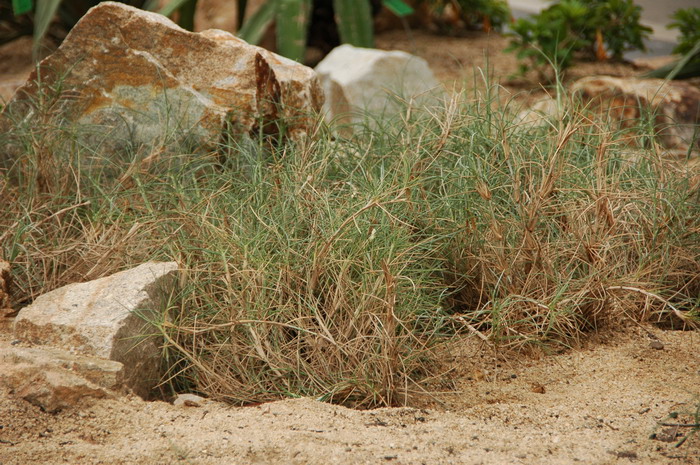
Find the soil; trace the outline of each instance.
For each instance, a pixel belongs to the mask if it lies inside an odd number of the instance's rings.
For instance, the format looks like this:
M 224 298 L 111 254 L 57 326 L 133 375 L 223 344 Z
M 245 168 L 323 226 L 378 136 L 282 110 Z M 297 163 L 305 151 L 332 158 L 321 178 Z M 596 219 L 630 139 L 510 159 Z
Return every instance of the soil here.
M 675 447 L 693 428 L 660 425 L 698 423 L 690 414 L 700 404 L 700 332 L 666 330 L 623 322 L 616 331 L 599 334 L 579 348 L 552 355 L 514 355 L 500 353 L 473 336 L 454 342 L 444 360 L 449 382 L 434 387 L 441 392 L 411 407 L 358 411 L 301 398 L 242 408 L 207 401 L 198 407 L 176 407 L 164 401 L 146 402 L 133 395 L 104 400 L 85 399 L 75 407 L 50 415 L 0 389 L 0 465 L 25 464 L 321 464 L 700 464 L 700 434 L 692 435 L 680 446 Z M 493 80 L 511 94 L 543 92 L 536 82 L 508 80 L 518 65 L 512 55 L 501 53 L 508 40 L 496 35 L 472 34 L 465 37 L 442 37 L 415 31 L 411 40 L 401 30 L 382 34 L 377 41 L 380 48 L 408 50 L 426 58 L 440 80 L 450 88 L 471 90 L 483 88 L 473 80 L 475 67 L 489 65 Z M 0 48 L 0 82 L 24 79 L 30 68 L 27 41 Z M 646 69 L 643 65 L 601 64 L 574 67 L 569 77 L 601 73 L 628 76 Z M 10 344 L 7 334 L 0 336 L 0 344 Z
M 700 339 L 698 332 L 664 331 L 651 327 L 632 327 L 584 347 L 551 357 L 503 359 L 469 341 L 460 345 L 449 362 L 454 371 L 449 394 L 438 395 L 432 406 L 356 411 L 307 399 L 295 399 L 242 408 L 207 401 L 199 407 L 176 407 L 163 401 L 145 402 L 136 396 L 102 400 L 86 399 L 76 407 L 51 415 L 4 392 L 0 393 L 0 464 L 49 464 L 293 464 L 628 464 L 700 464 L 700 437 L 696 434 L 679 447 L 674 447 L 691 428 L 660 426 L 659 421 L 671 424 L 698 421 L 683 413 L 697 408 L 700 365 L 697 355 Z M 670 419 L 672 412 L 681 412 L 677 418 Z

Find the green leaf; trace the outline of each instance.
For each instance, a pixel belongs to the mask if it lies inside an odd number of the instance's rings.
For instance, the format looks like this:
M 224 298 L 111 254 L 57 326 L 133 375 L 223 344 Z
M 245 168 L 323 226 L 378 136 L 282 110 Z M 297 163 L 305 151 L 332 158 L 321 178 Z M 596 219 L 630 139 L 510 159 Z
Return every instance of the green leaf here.
M 682 70 L 697 56 L 700 55 L 700 39 L 695 45 L 693 49 L 688 52 L 665 77 L 665 79 L 671 80 L 677 77 Z M 694 71 L 697 72 L 697 69 Z
M 33 7 L 33 3 L 32 0 L 12 0 L 13 12 L 15 16 L 19 16 L 31 11 Z
M 157 0 L 146 0 L 143 5 L 142 9 L 149 11 L 156 11 L 159 6 L 159 1 Z
M 373 22 L 369 0 L 334 0 L 333 2 L 336 20 L 342 43 L 348 43 L 360 47 L 372 48 L 374 46 L 373 27 Z
M 178 25 L 184 29 L 191 31 L 195 30 L 194 29 L 194 19 L 196 10 L 197 0 L 189 0 L 182 4 L 177 11 L 179 12 Z
M 394 14 L 399 17 L 404 17 L 410 15 L 414 13 L 414 9 L 412 7 L 401 0 L 383 0 L 382 4 Z
M 238 32 L 238 37 L 251 44 L 258 44 L 267 29 L 274 19 L 279 0 L 268 0 L 246 21 Z
M 171 0 L 164 6 L 158 12 L 158 13 L 168 17 L 172 15 L 175 11 L 179 9 L 186 3 L 191 0 Z
M 237 7 L 237 20 L 236 29 L 239 30 L 243 24 L 244 19 L 247 8 L 247 0 L 238 0 L 236 1 Z
M 278 0 L 278 4 L 276 15 L 277 52 L 286 57 L 298 61 L 302 61 L 304 57 L 304 52 L 306 48 L 306 41 L 311 12 L 311 0 Z
M 37 0 L 34 19 L 33 50 L 33 54 L 35 61 L 39 56 L 39 52 L 43 38 L 44 38 L 53 19 L 61 3 L 61 0 Z

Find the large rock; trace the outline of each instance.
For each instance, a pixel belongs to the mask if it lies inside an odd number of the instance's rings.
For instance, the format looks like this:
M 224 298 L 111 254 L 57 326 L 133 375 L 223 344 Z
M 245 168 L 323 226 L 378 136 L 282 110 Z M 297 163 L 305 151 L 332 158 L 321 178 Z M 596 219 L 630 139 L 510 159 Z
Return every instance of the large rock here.
M 395 116 L 408 103 L 419 106 L 436 104 L 443 95 L 442 90 L 425 60 L 402 51 L 387 51 L 359 48 L 347 44 L 336 48 L 315 67 L 325 93 L 324 115 L 327 121 L 335 121 L 341 124 L 361 122 L 367 117 L 378 118 Z
M 14 325 L 15 338 L 36 345 L 45 345 L 76 352 L 83 355 L 118 361 L 124 365 L 124 384 L 146 399 L 161 375 L 160 338 L 156 336 L 151 322 L 164 305 L 164 299 L 176 283 L 178 265 L 174 262 L 164 263 L 150 262 L 129 270 L 90 282 L 69 285 L 40 296 L 30 305 L 20 310 Z
M 85 397 L 103 398 L 111 396 L 123 386 L 123 364 L 114 361 L 74 354 L 67 351 L 48 347 L 12 347 L 0 348 L 0 384 L 7 388 L 16 395 L 50 412 L 74 406 Z
M 47 115 L 59 115 L 77 123 L 99 126 L 103 138 L 105 126 L 111 128 L 110 141 L 151 145 L 168 143 L 166 136 L 175 141 L 187 140 L 214 146 L 221 140 L 222 132 L 231 129 L 239 133 L 260 130 L 275 131 L 272 121 L 281 121 L 292 136 L 305 132 L 314 121 L 312 113 L 322 107 L 323 95 L 315 73 L 309 68 L 247 43 L 224 31 L 208 30 L 201 33 L 189 33 L 161 15 L 140 10 L 121 3 L 104 2 L 90 10 L 74 27 L 56 52 L 45 59 L 8 104 L 5 113 L 13 119 L 46 124 Z M 51 96 L 51 90 L 61 87 L 60 95 Z
M 571 89 L 573 93 L 580 95 L 584 102 L 590 102 L 601 111 L 619 121 L 622 128 L 636 126 L 639 118 L 651 113 L 656 131 L 662 144 L 668 148 L 686 149 L 691 146 L 700 149 L 698 129 L 700 122 L 700 89 L 688 83 L 655 79 L 617 78 L 608 76 L 594 76 L 581 79 L 574 83 Z

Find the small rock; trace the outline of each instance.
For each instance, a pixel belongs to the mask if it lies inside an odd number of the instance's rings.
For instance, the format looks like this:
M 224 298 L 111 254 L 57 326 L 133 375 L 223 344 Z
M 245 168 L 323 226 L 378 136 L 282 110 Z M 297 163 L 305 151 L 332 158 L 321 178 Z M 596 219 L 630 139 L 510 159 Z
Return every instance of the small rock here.
M 633 451 L 610 451 L 608 452 L 614 455 L 618 458 L 625 458 L 631 460 L 636 460 L 638 457 L 637 453 Z
M 68 285 L 38 297 L 32 304 L 20 310 L 14 325 L 15 337 L 30 344 L 51 346 L 88 356 L 121 362 L 124 366 L 124 384 L 142 397 L 147 398 L 150 391 L 159 381 L 161 364 L 160 339 L 154 336 L 155 332 L 148 320 L 161 308 L 163 298 L 171 291 L 176 282 L 178 265 L 173 262 L 163 263 L 149 262 L 132 269 L 89 282 Z
M 519 129 L 527 129 L 529 128 L 545 126 L 547 122 L 558 117 L 561 113 L 559 105 L 555 99 L 551 98 L 546 98 L 536 102 L 528 109 L 521 111 L 517 116 L 515 122 Z
M 672 442 L 676 441 L 680 433 L 678 425 L 673 427 L 665 428 L 658 432 L 653 434 L 650 438 L 656 440 L 664 442 Z
M 576 81 L 571 88 L 572 93 L 578 94 L 585 103 L 591 103 L 603 113 L 616 119 L 622 128 L 632 127 L 638 125 L 638 119 L 651 112 L 655 129 L 661 143 L 668 148 L 681 149 L 685 150 L 689 147 L 700 148 L 697 130 L 700 119 L 700 89 L 686 82 L 669 81 L 658 79 L 619 78 L 608 76 L 591 76 Z
M 657 340 L 655 340 L 650 342 L 650 348 L 657 350 L 662 350 L 664 349 L 664 345 L 661 341 Z
M 532 383 L 531 390 L 532 392 L 541 394 L 545 394 L 546 392 L 545 386 L 541 384 L 537 383 Z
M 207 399 L 193 394 L 185 393 L 187 394 L 179 394 L 173 402 L 174 406 L 199 407 L 203 406 L 207 401 Z
M 323 107 L 326 120 L 343 124 L 364 122 L 368 117 L 375 118 L 396 116 L 403 107 L 396 99 L 420 106 L 437 104 L 443 95 L 442 90 L 425 60 L 402 51 L 385 51 L 373 49 L 359 48 L 346 44 L 333 49 L 315 68 L 321 81 L 326 99 Z

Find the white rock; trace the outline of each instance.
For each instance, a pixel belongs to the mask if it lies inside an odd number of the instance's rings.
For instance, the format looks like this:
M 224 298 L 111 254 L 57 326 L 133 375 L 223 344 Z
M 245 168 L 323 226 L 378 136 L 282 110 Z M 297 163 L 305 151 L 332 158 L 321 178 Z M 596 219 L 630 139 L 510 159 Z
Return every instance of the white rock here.
M 117 361 L 124 364 L 124 383 L 141 397 L 148 397 L 149 392 L 159 380 L 161 359 L 160 354 L 161 339 L 157 337 L 150 321 L 162 307 L 163 297 L 169 293 L 175 284 L 178 266 L 175 262 L 161 263 L 150 262 L 132 269 L 90 282 L 69 285 L 40 296 L 30 305 L 20 310 L 14 325 L 14 332 L 17 339 L 34 344 L 51 346 L 85 355 Z
M 194 394 L 184 393 L 186 394 L 180 394 L 174 399 L 173 404 L 174 406 L 195 407 L 201 407 L 209 401 L 202 397 L 198 396 Z
M 324 113 L 326 120 L 344 124 L 364 121 L 367 115 L 372 118 L 393 117 L 405 106 L 404 101 L 416 106 L 437 105 L 444 93 L 425 60 L 402 51 L 388 51 L 360 48 L 345 44 L 336 48 L 315 67 L 325 94 Z
M 531 107 L 520 112 L 517 116 L 515 122 L 519 129 L 526 129 L 545 126 L 554 120 L 560 117 L 562 113 L 560 104 L 554 99 L 549 97 L 538 101 Z

